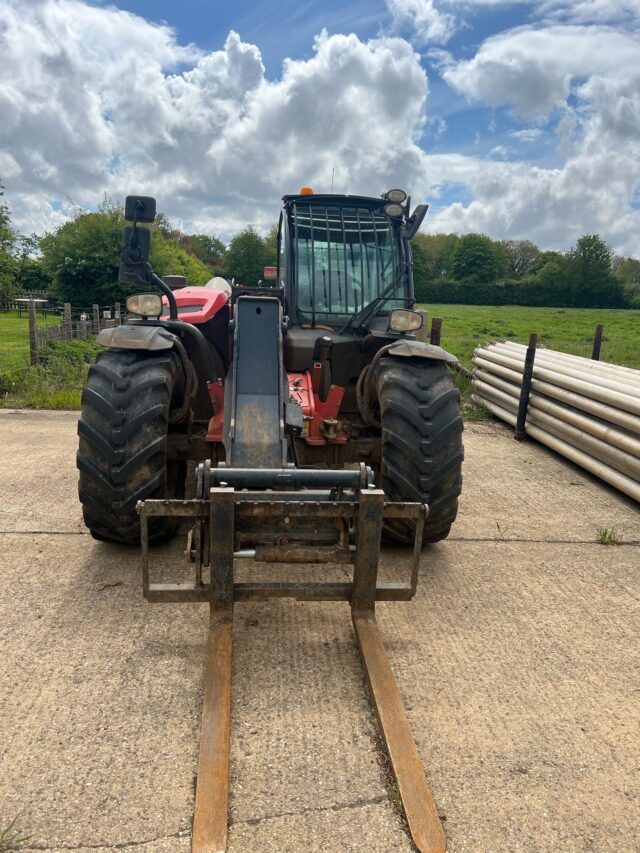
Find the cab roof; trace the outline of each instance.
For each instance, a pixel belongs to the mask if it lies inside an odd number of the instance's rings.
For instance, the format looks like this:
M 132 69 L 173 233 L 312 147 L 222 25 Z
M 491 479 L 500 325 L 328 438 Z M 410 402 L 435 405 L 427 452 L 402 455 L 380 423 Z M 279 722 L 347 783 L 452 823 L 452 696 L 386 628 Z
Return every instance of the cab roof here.
M 386 202 L 382 196 L 378 197 L 368 197 L 355 195 L 339 194 L 317 194 L 307 194 L 283 195 L 283 202 L 287 205 L 296 202 L 330 204 L 338 205 L 343 204 L 371 207 L 382 207 Z

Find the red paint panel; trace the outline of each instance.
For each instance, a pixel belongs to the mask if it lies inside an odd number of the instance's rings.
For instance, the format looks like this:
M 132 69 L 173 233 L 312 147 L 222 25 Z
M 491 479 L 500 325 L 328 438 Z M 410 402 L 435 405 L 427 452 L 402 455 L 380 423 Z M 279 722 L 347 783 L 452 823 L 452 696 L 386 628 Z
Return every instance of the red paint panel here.
M 189 323 L 196 324 L 205 323 L 228 304 L 228 294 L 222 291 L 217 291 L 198 286 L 190 286 L 174 291 L 174 295 L 177 303 L 179 319 Z M 168 319 L 168 298 L 163 297 L 163 302 L 165 309 L 162 319 Z

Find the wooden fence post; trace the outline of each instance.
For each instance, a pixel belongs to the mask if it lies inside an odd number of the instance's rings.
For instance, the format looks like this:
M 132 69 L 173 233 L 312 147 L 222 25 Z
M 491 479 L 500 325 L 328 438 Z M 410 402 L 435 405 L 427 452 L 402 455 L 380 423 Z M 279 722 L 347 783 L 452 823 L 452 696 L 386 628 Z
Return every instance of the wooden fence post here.
M 70 303 L 64 303 L 64 318 L 63 322 L 64 328 L 64 339 L 70 341 L 73 335 L 72 332 L 72 322 L 71 307 Z
M 423 319 L 423 325 L 415 333 L 417 340 L 428 343 L 428 314 L 425 310 L 420 310 L 416 312 L 421 315 Z
M 100 319 L 99 306 L 96 304 L 92 304 L 92 318 L 93 334 L 96 335 L 100 332 Z
M 599 360 L 600 356 L 601 346 L 603 334 L 603 324 L 596 324 L 593 342 L 592 354 L 591 356 L 592 360 Z
M 34 300 L 30 299 L 28 303 L 29 340 L 30 354 L 30 364 L 33 366 L 38 363 L 37 328 L 36 321 L 36 308 Z
M 442 323 L 442 318 L 434 317 L 433 316 L 431 325 L 430 340 L 431 344 L 439 346 L 440 344 L 441 333 Z

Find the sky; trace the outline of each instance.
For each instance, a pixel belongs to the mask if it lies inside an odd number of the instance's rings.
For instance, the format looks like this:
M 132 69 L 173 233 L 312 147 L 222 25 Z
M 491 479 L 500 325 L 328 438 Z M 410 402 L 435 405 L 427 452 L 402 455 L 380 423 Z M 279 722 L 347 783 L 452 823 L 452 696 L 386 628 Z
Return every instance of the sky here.
M 308 185 L 317 190 L 377 196 L 394 186 L 407 190 L 415 203 L 430 204 L 424 232 L 483 232 L 496 239 L 530 239 L 544 249 L 568 250 L 583 233 L 600 233 L 617 254 L 640 256 L 640 0 L 542 0 L 535 2 L 500 0 L 224 0 L 0 0 L 0 178 L 16 229 L 25 234 L 54 230 L 80 208 L 95 210 L 105 195 L 118 202 L 131 192 L 156 196 L 159 207 L 178 228 L 228 238 L 248 223 L 265 233 L 277 219 L 282 195 Z

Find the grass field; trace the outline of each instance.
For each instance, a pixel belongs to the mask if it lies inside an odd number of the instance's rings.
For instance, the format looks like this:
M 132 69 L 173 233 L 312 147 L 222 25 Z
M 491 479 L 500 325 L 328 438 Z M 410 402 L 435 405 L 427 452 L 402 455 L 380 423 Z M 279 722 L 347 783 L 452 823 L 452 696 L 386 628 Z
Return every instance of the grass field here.
M 546 347 L 590 358 L 595 327 L 598 322 L 605 326 L 601 354 L 602 360 L 640 369 L 640 311 L 587 309 L 537 308 L 506 306 L 500 307 L 438 304 L 418 306 L 429 313 L 429 323 L 432 316 L 442 317 L 441 346 L 458 356 L 463 365 L 470 367 L 474 348 L 489 341 L 508 339 L 527 344 L 530 333 L 538 333 L 538 342 Z
M 457 355 L 463 365 L 470 367 L 474 348 L 489 341 L 505 339 L 526 343 L 531 332 L 536 332 L 540 343 L 548 347 L 590 357 L 594 330 L 597 323 L 605 324 L 601 359 L 640 369 L 640 311 L 476 306 L 439 304 L 418 306 L 428 312 L 430 317 L 437 316 L 443 319 L 441 342 L 443 347 Z M 47 365 L 28 369 L 28 320 L 12 314 L 0 314 L 0 406 L 51 408 L 79 408 L 84 371 L 75 359 L 65 359 L 66 354 L 60 353 Z M 470 399 L 471 391 L 469 380 L 457 375 L 456 380 L 461 392 L 465 417 L 474 418 L 486 416 L 485 410 L 474 406 Z M 56 324 L 60 322 L 60 317 L 38 315 L 38 323 Z
M 28 319 L 25 311 L 20 318 L 16 312 L 1 312 L 0 317 L 0 371 L 3 365 L 23 363 L 28 362 L 29 354 Z M 59 325 L 62 317 L 54 315 L 44 316 L 38 313 L 37 318 L 38 325 Z
M 1 312 L 0 317 L 0 407 L 63 409 L 76 409 L 80 407 L 80 390 L 86 374 L 86 366 L 82 362 L 82 355 L 70 358 L 68 353 L 48 353 L 49 357 L 46 362 L 36 367 L 29 367 L 28 319 L 25 312 L 21 318 L 14 312 Z M 37 325 L 59 325 L 62 318 L 58 315 L 45 316 L 37 314 Z M 71 342 L 72 349 L 77 349 L 76 345 L 84 342 Z

